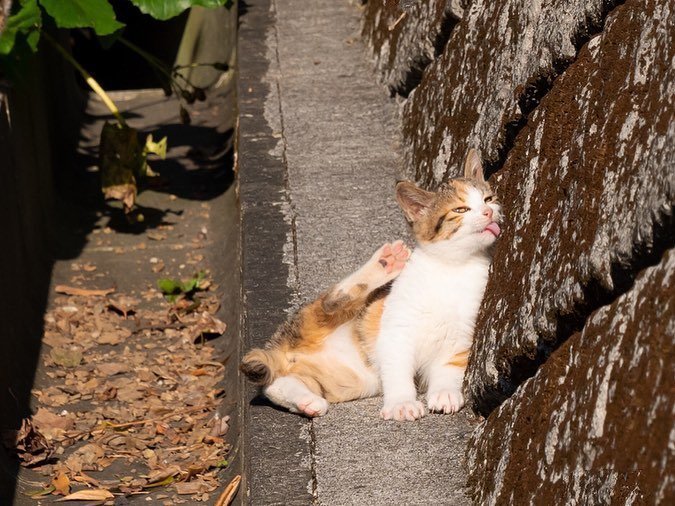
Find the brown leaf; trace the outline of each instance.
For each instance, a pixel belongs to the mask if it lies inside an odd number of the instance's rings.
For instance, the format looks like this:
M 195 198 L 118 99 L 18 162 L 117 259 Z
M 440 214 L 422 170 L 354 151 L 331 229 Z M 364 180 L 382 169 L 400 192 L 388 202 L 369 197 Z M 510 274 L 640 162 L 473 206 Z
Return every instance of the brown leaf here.
M 57 500 L 56 502 L 73 501 L 77 500 L 81 500 L 102 501 L 110 499 L 114 499 L 114 495 L 110 491 L 103 489 L 85 489 L 73 493 L 62 498 Z
M 164 240 L 167 238 L 167 234 L 158 231 L 152 230 L 151 230 L 147 232 L 147 237 L 152 240 L 159 241 Z
M 213 425 L 210 432 L 209 431 L 209 436 L 214 437 L 219 437 L 224 435 L 228 432 L 229 428 L 229 423 L 230 417 L 226 416 L 222 418 L 217 413 L 213 420 Z
M 5 446 L 10 450 L 14 451 L 20 460 L 22 465 L 29 467 L 38 465 L 43 463 L 51 458 L 53 454 L 53 448 L 43 434 L 38 431 L 32 424 L 29 418 L 23 419 L 21 428 L 17 431 L 8 431 L 5 435 Z
M 176 492 L 180 495 L 189 495 L 200 494 L 205 492 L 209 492 L 215 490 L 216 486 L 211 483 L 208 483 L 203 480 L 199 478 L 189 482 L 181 482 L 175 483 Z
M 100 445 L 93 443 L 89 443 L 75 451 L 75 452 L 66 459 L 65 464 L 68 469 L 74 474 L 79 474 L 83 469 L 90 470 L 94 470 L 98 468 L 95 465 L 105 456 L 105 450 Z
M 199 318 L 194 325 L 191 326 L 189 330 L 193 341 L 198 339 L 206 334 L 211 334 L 222 335 L 225 331 L 227 327 L 226 324 L 208 312 L 205 311 L 200 314 Z
M 116 345 L 123 341 L 123 336 L 119 332 L 115 331 L 108 331 L 106 332 L 102 332 L 97 341 L 99 344 L 106 345 Z
M 52 484 L 54 487 L 54 492 L 60 495 L 67 495 L 70 491 L 70 481 L 68 477 L 65 473 L 61 472 L 52 480 Z
M 100 374 L 104 376 L 112 376 L 123 373 L 127 372 L 129 370 L 129 366 L 126 363 L 112 362 L 108 363 L 98 364 L 96 367 Z
M 118 312 L 123 315 L 125 319 L 127 318 L 129 313 L 135 313 L 136 311 L 135 307 L 140 303 L 140 300 L 136 298 L 123 295 L 121 295 L 109 301 L 108 307 Z
M 119 185 L 110 186 L 104 189 L 104 197 L 107 199 L 114 199 L 122 201 L 125 213 L 129 213 L 132 209 L 135 203 L 137 191 L 135 184 L 121 184 Z
M 63 416 L 58 415 L 45 408 L 40 407 L 35 415 L 34 414 L 32 420 L 36 427 L 42 432 L 46 434 L 55 430 L 66 431 L 72 429 L 75 422 L 74 416 L 70 414 Z
M 106 289 L 87 289 L 65 285 L 57 285 L 55 288 L 55 292 L 67 295 L 82 296 L 105 296 L 116 291 L 113 287 Z
M 214 506 L 228 506 L 232 501 L 236 494 L 238 490 L 241 479 L 241 475 L 236 475 L 232 480 L 217 500 Z

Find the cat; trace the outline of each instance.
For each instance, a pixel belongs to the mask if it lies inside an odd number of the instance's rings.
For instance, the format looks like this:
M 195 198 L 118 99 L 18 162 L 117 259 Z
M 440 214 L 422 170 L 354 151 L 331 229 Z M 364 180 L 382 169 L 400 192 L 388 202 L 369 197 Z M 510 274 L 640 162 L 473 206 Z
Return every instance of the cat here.
M 464 406 L 462 383 L 472 342 L 475 321 L 487 281 L 492 247 L 500 233 L 501 207 L 485 178 L 478 152 L 471 148 L 464 161 L 464 177 L 451 179 L 435 192 L 423 190 L 407 180 L 396 184 L 396 198 L 413 230 L 417 245 L 412 253 L 400 240 L 380 247 L 363 266 L 303 308 L 279 328 L 264 349 L 256 347 L 244 356 L 240 369 L 254 383 L 262 386 L 264 395 L 277 405 L 310 417 L 321 416 L 327 412 L 329 404 L 384 394 L 380 416 L 386 420 L 415 420 L 425 415 L 425 406 L 417 399 L 417 386 L 426 387 L 427 408 L 432 412 L 455 413 Z

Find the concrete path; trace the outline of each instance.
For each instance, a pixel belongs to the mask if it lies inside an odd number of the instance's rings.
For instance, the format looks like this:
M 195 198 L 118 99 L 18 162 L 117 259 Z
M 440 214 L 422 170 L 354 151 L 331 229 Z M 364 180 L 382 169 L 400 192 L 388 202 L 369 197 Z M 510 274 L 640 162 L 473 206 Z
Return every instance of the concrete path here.
M 410 241 L 404 219 L 395 202 L 393 188 L 399 173 L 397 106 L 377 84 L 359 37 L 359 8 L 343 0 L 253 0 L 247 3 L 240 24 L 239 67 L 240 122 L 238 159 L 243 226 L 243 277 L 245 304 L 244 337 L 246 346 L 261 345 L 293 308 L 310 299 L 361 264 L 381 243 L 403 237 Z M 248 466 L 244 489 L 251 504 L 402 505 L 427 504 L 468 504 L 464 491 L 464 448 L 473 424 L 466 412 L 455 416 L 431 415 L 416 423 L 383 422 L 378 417 L 380 398 L 332 406 L 325 417 L 311 421 L 274 409 L 248 387 L 245 398 L 245 455 Z

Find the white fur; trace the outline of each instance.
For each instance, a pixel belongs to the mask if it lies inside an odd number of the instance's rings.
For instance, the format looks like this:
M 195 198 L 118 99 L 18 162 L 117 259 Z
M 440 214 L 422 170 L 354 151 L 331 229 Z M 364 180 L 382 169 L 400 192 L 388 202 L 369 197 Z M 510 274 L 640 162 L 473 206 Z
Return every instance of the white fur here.
M 475 321 L 486 285 L 490 261 L 489 250 L 495 239 L 491 232 L 483 232 L 491 219 L 483 214 L 486 209 L 481 192 L 471 188 L 468 199 L 469 211 L 464 215 L 461 227 L 449 240 L 420 244 L 413 253 L 406 267 L 395 281 L 385 303 L 374 359 L 380 374 L 384 396 L 384 405 L 380 415 L 386 419 L 414 419 L 424 415 L 424 410 L 418 401 L 415 380 L 416 374 L 428 388 L 427 400 L 429 409 L 448 413 L 458 411 L 465 404 L 462 393 L 463 369 L 446 365 L 455 354 L 471 348 Z M 499 221 L 499 206 L 490 203 L 494 221 Z
M 278 378 L 263 390 L 264 395 L 277 405 L 284 407 L 295 413 L 303 413 L 309 416 L 322 416 L 326 414 L 329 404 L 325 399 L 311 392 L 303 382 L 292 376 L 283 376 Z

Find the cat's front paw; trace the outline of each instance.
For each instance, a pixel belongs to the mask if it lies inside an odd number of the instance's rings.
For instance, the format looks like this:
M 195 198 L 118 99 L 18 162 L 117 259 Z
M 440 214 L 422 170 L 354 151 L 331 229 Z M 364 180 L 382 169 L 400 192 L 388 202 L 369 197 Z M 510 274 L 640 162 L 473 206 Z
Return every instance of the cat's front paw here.
M 464 405 L 464 397 L 460 391 L 450 390 L 439 390 L 441 391 L 427 393 L 427 403 L 428 407 L 431 412 L 439 412 L 447 414 L 458 412 Z
M 417 420 L 425 415 L 425 410 L 423 404 L 420 402 L 415 400 L 413 401 L 406 401 L 402 402 L 386 403 L 380 411 L 380 415 L 384 420 L 409 421 Z
M 324 398 L 317 396 L 308 397 L 299 401 L 296 406 L 296 411 L 310 417 L 324 416 L 328 412 L 329 403 Z

